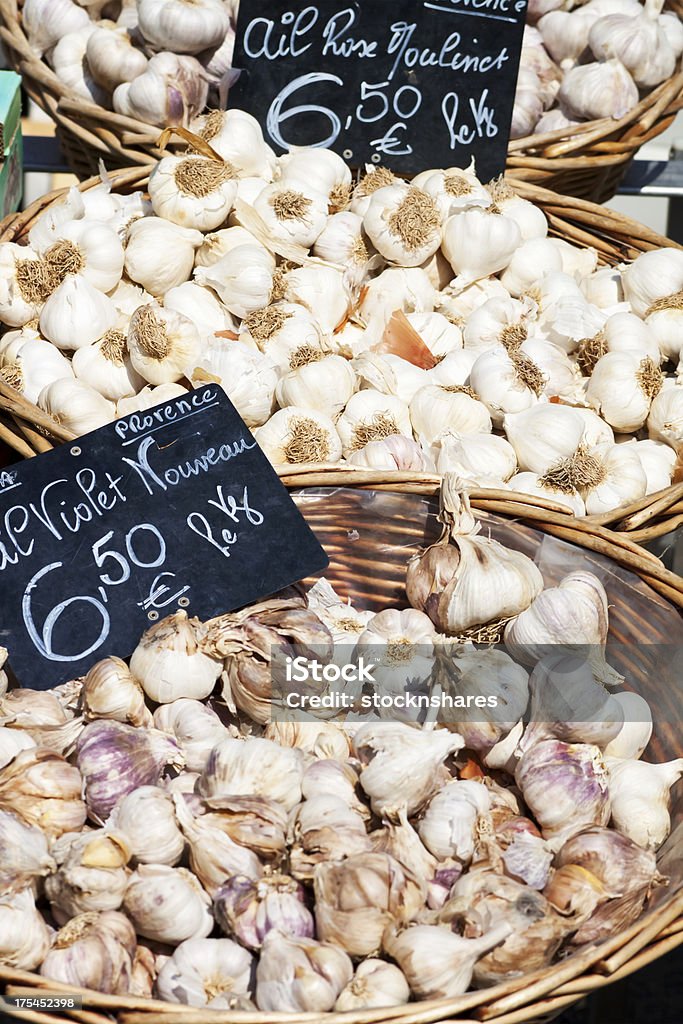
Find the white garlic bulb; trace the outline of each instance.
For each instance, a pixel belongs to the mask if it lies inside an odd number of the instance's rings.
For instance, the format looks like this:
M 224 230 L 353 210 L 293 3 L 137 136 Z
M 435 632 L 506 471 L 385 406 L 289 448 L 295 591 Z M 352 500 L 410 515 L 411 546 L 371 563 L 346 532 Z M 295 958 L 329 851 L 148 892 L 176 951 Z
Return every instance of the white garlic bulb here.
M 408 322 L 419 335 L 423 342 L 436 358 L 441 358 L 463 347 L 463 335 L 461 329 L 439 312 L 408 313 L 406 317 Z
M 244 1009 L 249 1007 L 234 1003 L 235 997 L 246 997 L 250 989 L 253 958 L 249 952 L 230 939 L 191 938 L 181 943 L 163 964 L 156 978 L 156 994 L 166 1002 L 216 1010 Z
M 353 979 L 347 984 L 338 997 L 334 1007 L 336 1012 L 371 1008 L 377 1008 L 404 1005 L 410 999 L 410 989 L 404 976 L 397 966 L 378 959 L 368 958 L 360 963 L 356 969 Z
M 266 249 L 251 232 L 241 226 L 237 225 L 205 234 L 203 242 L 197 250 L 195 260 L 195 266 L 207 267 L 217 262 L 226 254 L 239 245 L 254 245 Z
M 237 109 L 215 110 L 198 117 L 191 123 L 191 129 L 207 141 L 218 154 L 235 167 L 241 177 L 256 176 L 271 182 L 276 162 L 275 155 L 270 147 L 265 143 L 262 131 L 257 119 L 247 112 Z
M 362 230 L 363 221 L 361 217 L 346 209 L 329 217 L 323 230 L 318 237 L 313 248 L 313 255 L 329 262 L 341 264 L 353 264 L 362 269 L 370 258 L 368 246 Z
M 322 358 L 326 351 L 323 332 L 315 318 L 305 307 L 295 303 L 277 302 L 249 313 L 242 321 L 239 332 L 240 341 L 260 349 L 277 368 L 281 375 L 308 363 Z
M 161 705 L 154 711 L 154 727 L 171 735 L 177 740 L 184 757 L 187 770 L 191 772 L 200 772 L 204 769 L 211 749 L 224 739 L 228 738 L 228 732 L 215 711 L 197 700 L 189 698 L 180 698 L 170 703 Z
M 382 393 L 396 396 L 409 404 L 418 391 L 432 383 L 428 372 L 405 359 L 391 353 L 382 354 L 371 351 L 363 351 L 353 362 L 353 366 L 363 386 L 373 389 Z
M 39 249 L 41 256 L 58 272 L 60 279 L 69 274 L 78 274 L 101 292 L 109 292 L 120 282 L 124 261 L 123 247 L 115 230 L 106 224 L 92 219 L 76 219 L 64 222 L 53 232 L 49 245 Z
M 634 313 L 641 317 L 646 317 L 651 307 L 660 300 L 668 298 L 683 290 L 683 250 L 672 248 L 663 248 L 649 251 L 642 254 L 622 270 L 622 281 L 625 298 L 630 304 Z
M 442 221 L 461 210 L 471 207 L 489 207 L 492 203 L 491 196 L 477 178 L 472 165 L 466 169 L 456 167 L 444 170 L 426 172 L 420 186 L 424 191 L 435 199 Z
M 201 335 L 212 337 L 216 332 L 235 331 L 235 326 L 233 318 L 211 289 L 192 282 L 188 281 L 171 289 L 164 295 L 163 302 L 164 308 L 183 314 L 195 324 Z M 136 308 L 145 303 L 143 299 L 136 304 Z
M 123 26 L 115 28 L 95 27 L 87 40 L 86 49 L 87 62 L 93 79 L 108 92 L 112 92 L 120 84 L 131 81 L 146 70 L 148 60 L 144 53 L 133 45 L 132 35 L 128 27 Z
M 457 284 L 462 287 L 505 269 L 522 240 L 522 234 L 516 222 L 508 217 L 473 208 L 457 214 L 447 220 L 443 229 L 442 249 L 457 276 Z
M 205 107 L 208 94 L 208 81 L 202 65 L 194 57 L 168 52 L 163 52 L 152 55 L 145 71 L 130 82 L 123 82 L 113 91 L 112 104 L 116 112 L 143 122 L 163 128 L 169 125 L 186 124 L 197 112 Z
M 618 59 L 611 59 L 602 63 L 591 63 L 574 67 L 565 76 L 559 91 L 559 101 L 570 115 L 579 119 L 592 120 L 611 117 L 615 119 L 620 119 L 630 112 L 637 104 L 639 100 L 638 88 L 628 71 Z
M 389 436 L 399 434 L 412 438 L 412 426 L 408 406 L 396 396 L 385 395 L 371 389 L 365 389 L 352 396 L 336 425 L 345 457 L 366 446 L 370 441 L 383 439 Z
M 676 453 L 670 446 L 661 442 L 652 440 L 630 441 L 629 444 L 635 449 L 645 472 L 647 481 L 646 494 L 651 494 L 667 488 L 671 484 L 676 462 Z
M 482 353 L 473 365 L 470 376 L 470 385 L 489 412 L 494 425 L 501 427 L 507 415 L 525 411 L 537 403 L 546 385 L 546 378 L 538 365 L 520 350 L 513 349 L 509 351 L 502 345 L 497 345 Z
M 214 798 L 222 794 L 236 796 L 241 794 L 266 798 L 281 803 L 289 811 L 300 801 L 304 759 L 300 749 L 283 748 L 268 740 L 252 736 L 246 740 L 226 739 L 212 749 L 198 785 L 198 792 L 206 798 Z
M 112 301 L 80 274 L 67 276 L 45 302 L 40 315 L 40 329 L 44 337 L 63 350 L 73 350 L 89 345 L 102 338 L 106 332 L 115 326 L 117 319 L 117 311 Z
M 255 430 L 254 435 L 261 449 L 274 466 L 313 463 L 338 462 L 342 454 L 342 445 L 334 423 L 329 417 L 308 408 L 300 408 L 296 406 L 288 406 L 277 412 L 262 426 Z
M 313 187 L 297 183 L 292 187 L 285 179 L 262 189 L 254 201 L 253 207 L 266 226 L 269 237 L 276 241 L 294 243 L 307 248 L 311 248 L 327 224 L 328 208 L 327 197 Z
M 454 780 L 439 790 L 431 800 L 417 827 L 419 836 L 425 845 L 440 862 L 453 857 L 465 865 L 471 860 L 474 853 L 478 822 L 488 814 L 491 804 L 488 791 L 484 785 L 473 780 Z
M 123 906 L 139 935 L 158 942 L 175 945 L 192 938 L 206 938 L 215 926 L 210 910 L 210 898 L 190 871 L 159 864 L 141 864 L 131 876 L 124 895 Z
M 158 786 L 141 786 L 123 797 L 115 806 L 107 822 L 107 829 L 114 828 L 124 836 L 133 857 L 140 863 L 162 864 L 172 866 L 178 863 L 185 848 L 185 840 L 177 824 L 172 797 Z
M 609 352 L 599 359 L 588 382 L 586 393 L 587 400 L 616 431 L 634 433 L 644 425 L 647 419 L 652 401 L 661 391 L 664 378 L 658 364 L 648 357 L 643 357 L 638 352 L 625 351 L 621 352 Z
M 205 699 L 212 691 L 221 671 L 222 664 L 201 651 L 200 642 L 205 630 L 197 619 L 189 619 L 184 611 L 180 610 L 155 624 L 144 633 L 130 660 L 130 672 L 140 683 L 148 696 L 157 703 L 170 703 L 182 697 Z
M 635 82 L 641 89 L 654 87 L 673 75 L 676 64 L 676 54 L 669 44 L 666 26 L 659 21 L 662 3 L 651 0 L 633 15 L 630 11 L 619 14 L 607 15 L 595 21 L 590 30 L 588 41 L 592 52 L 598 60 L 619 59 L 632 75 Z
M 20 246 L 15 243 L 8 242 L 0 244 L 0 320 L 5 324 L 12 327 L 20 327 L 37 317 L 45 301 L 55 286 L 54 275 L 50 274 L 49 269 L 30 246 Z
M 112 830 L 99 829 L 93 832 L 65 833 L 52 843 L 51 852 L 57 864 L 57 870 L 45 879 L 45 894 L 50 903 L 52 913 L 59 924 L 66 924 L 68 920 L 81 913 L 117 910 L 121 905 L 130 874 L 126 866 L 132 854 L 127 837 Z
M 35 897 L 32 889 L 28 888 L 15 893 L 8 893 L 0 896 L 0 963 L 6 967 L 27 971 L 35 971 L 50 951 L 50 934 L 44 919 L 35 906 Z
M 128 350 L 127 333 L 127 326 L 119 321 L 118 326 L 107 330 L 100 339 L 91 345 L 81 347 L 74 352 L 72 363 L 74 373 L 77 379 L 83 381 L 111 401 L 115 402 L 138 393 L 145 384 L 144 378 L 139 375 L 133 367 Z
M 124 661 L 115 657 L 110 657 L 99 662 L 92 666 L 84 678 L 80 693 L 80 705 L 86 720 L 109 719 L 140 727 L 149 727 L 152 723 L 152 716 L 144 703 L 144 693 L 139 683 L 133 677 Z
M 148 188 L 154 212 L 158 216 L 187 228 L 209 231 L 220 227 L 227 219 L 237 195 L 237 180 L 235 170 L 225 162 L 198 155 L 178 157 L 172 156 L 163 158 L 156 164 L 150 176 Z
M 465 435 L 490 433 L 492 426 L 492 419 L 487 406 L 465 390 L 449 389 L 434 384 L 417 390 L 410 404 L 410 416 L 414 432 L 421 444 L 426 448 L 440 440 L 444 433 L 451 432 Z
M 625 760 L 607 756 L 606 761 L 609 779 L 609 791 L 611 802 L 612 823 L 616 829 L 644 848 L 657 850 L 668 836 L 671 827 L 669 791 L 683 775 L 683 758 L 660 764 L 654 764 L 638 760 Z
M 562 271 L 562 260 L 557 248 L 552 241 L 544 237 L 527 239 L 515 250 L 509 263 L 500 276 L 500 281 L 514 298 L 518 298 L 530 289 L 538 278 L 538 268 L 543 267 L 545 272 Z
M 64 378 L 73 379 L 74 369 L 68 359 L 52 344 L 36 336 L 27 340 L 17 338 L 17 344 L 0 349 L 0 378 L 26 397 L 29 401 L 36 402 L 41 391 L 56 379 Z M 6 334 L 3 341 L 10 337 Z
M 679 442 L 683 439 L 683 385 L 663 386 L 658 396 L 653 400 L 647 422 L 648 431 L 650 438 L 661 441 L 670 445 L 676 450 Z
M 595 271 L 580 282 L 580 287 L 588 301 L 600 308 L 607 310 L 622 303 L 624 299 L 621 270 L 617 267 L 605 266 Z
M 45 977 L 72 987 L 84 987 L 107 993 L 121 995 L 128 993 L 136 946 L 135 929 L 125 915 L 116 911 L 81 914 L 71 920 L 55 934 L 52 946 L 41 966 L 40 973 Z
M 177 382 L 197 359 L 201 348 L 201 341 L 197 327 L 185 316 L 162 307 L 154 301 L 146 305 L 139 307 L 130 319 L 127 340 L 132 367 L 146 381 L 154 385 Z
M 196 363 L 187 372 L 196 386 L 212 381 L 221 385 L 247 426 L 251 428 L 258 427 L 265 423 L 272 414 L 275 403 L 275 393 L 277 382 L 277 371 L 267 356 L 245 344 L 213 335 L 203 347 Z
M 428 193 L 412 185 L 402 183 L 387 186 L 376 191 L 372 196 L 363 220 L 363 227 L 375 248 L 388 262 L 407 267 L 417 267 L 436 252 L 441 242 L 441 218 L 436 202 Z
M 95 81 L 90 72 L 86 56 L 87 42 L 94 29 L 92 22 L 76 30 L 62 35 L 50 53 L 50 62 L 55 73 L 63 85 L 71 89 L 80 97 L 88 102 L 107 107 L 110 105 L 108 93 Z
M 145 217 L 135 221 L 129 226 L 125 255 L 125 269 L 129 278 L 140 285 L 153 296 L 161 296 L 174 287 L 188 280 L 194 264 L 194 253 L 204 240 L 201 232 L 174 224 L 159 217 Z
M 38 395 L 37 404 L 40 408 L 58 422 L 78 435 L 84 434 L 103 426 L 115 418 L 115 406 L 97 391 L 82 381 L 69 378 L 60 378 L 45 387 Z
M 581 491 L 585 498 L 587 514 L 597 515 L 621 506 L 644 496 L 647 488 L 647 477 L 637 453 L 630 445 L 615 445 L 597 450 L 592 456 L 598 462 L 587 470 L 587 476 Z
M 352 465 L 370 469 L 380 469 L 423 472 L 433 472 L 435 468 L 434 463 L 418 443 L 402 435 L 392 435 L 382 440 L 371 441 L 364 447 L 351 453 L 346 460 Z
M 327 197 L 330 206 L 341 210 L 348 202 L 352 180 L 351 170 L 343 159 L 331 150 L 323 149 L 309 150 L 295 150 L 283 155 L 278 162 L 281 181 L 292 184 L 297 182 L 308 185 Z
M 273 277 L 275 270 L 275 260 L 269 252 L 259 245 L 238 245 L 219 260 L 209 266 L 197 267 L 194 277 L 198 283 L 211 287 L 217 292 L 227 309 L 236 316 L 243 318 L 252 312 L 263 308 L 270 303 L 273 289 Z
M 0 807 L 0 883 L 4 891 L 18 890 L 24 887 L 32 885 L 34 881 L 47 875 L 55 869 L 56 864 L 49 852 L 47 835 L 40 829 L 8 810 Z
M 280 379 L 276 388 L 276 396 L 280 407 L 295 406 L 309 408 L 326 414 L 334 420 L 342 413 L 348 401 L 358 388 L 355 371 L 348 361 L 337 355 L 330 355 L 320 360 L 316 360 L 291 370 Z
M 229 29 L 229 14 L 226 6 L 217 0 L 137 0 L 139 29 L 145 40 L 157 50 L 168 50 L 172 52 L 195 54 L 221 43 Z
M 504 427 L 507 438 L 514 449 L 521 470 L 541 474 L 545 473 L 559 462 L 574 455 L 584 439 L 585 427 L 578 411 L 565 406 L 542 403 L 522 412 L 507 414 L 504 419 Z
M 256 971 L 256 1000 L 258 1008 L 262 1011 L 278 1010 L 292 1013 L 311 1012 L 323 1013 L 332 1010 L 340 993 L 353 977 L 353 965 L 347 954 L 336 946 L 306 938 L 293 938 L 274 931 L 266 936 Z
M 626 760 L 635 760 L 639 759 L 647 747 L 651 738 L 653 730 L 652 713 L 649 705 L 645 699 L 638 694 L 630 691 L 613 693 L 613 698 L 621 707 L 623 711 L 623 722 L 619 731 L 603 749 L 605 757 Z
M 89 19 L 86 11 L 69 0 L 28 0 L 22 10 L 22 24 L 33 50 L 40 56 L 53 47 L 64 35 L 89 25 Z
M 585 503 L 576 488 L 569 484 L 564 484 L 560 487 L 551 483 L 544 482 L 545 478 L 536 473 L 528 472 L 522 472 L 514 475 L 506 482 L 510 489 L 522 493 L 544 498 L 553 503 L 566 506 L 575 516 L 586 516 L 586 508 Z
M 657 346 L 660 356 L 678 364 L 678 373 L 680 377 L 681 361 L 683 357 L 683 342 L 681 338 L 681 326 L 683 322 L 683 294 L 679 292 L 673 295 L 661 299 L 653 303 L 647 311 L 645 321 L 642 325 L 643 329 L 649 333 L 651 339 Z
M 511 444 L 503 438 L 490 433 L 480 433 L 464 435 L 449 431 L 441 436 L 436 461 L 436 468 L 439 473 L 456 473 L 460 479 L 483 486 L 483 481 L 489 479 L 504 482 L 509 480 L 517 469 L 517 460 L 515 451 Z

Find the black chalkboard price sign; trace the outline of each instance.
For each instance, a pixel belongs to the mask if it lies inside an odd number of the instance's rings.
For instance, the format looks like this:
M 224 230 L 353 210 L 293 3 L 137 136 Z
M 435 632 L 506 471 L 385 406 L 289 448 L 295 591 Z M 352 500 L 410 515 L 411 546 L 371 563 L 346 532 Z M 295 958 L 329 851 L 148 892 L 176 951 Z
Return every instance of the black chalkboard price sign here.
M 330 147 L 356 167 L 368 162 L 381 163 L 400 173 L 411 174 L 430 167 L 466 166 L 474 156 L 479 177 L 486 182 L 504 170 L 527 4 L 527 0 L 364 0 L 347 4 L 340 0 L 318 0 L 314 3 L 273 0 L 241 0 L 233 65 L 242 74 L 230 93 L 229 105 L 247 110 L 258 118 L 267 140 L 279 153 L 300 146 Z
M 129 655 L 150 623 L 181 608 L 203 619 L 253 602 L 326 567 L 328 558 L 224 392 L 216 385 L 207 385 L 177 399 L 138 414 L 132 414 L 46 454 L 8 468 L 0 474 L 0 644 L 10 649 L 9 665 L 23 686 L 42 689 L 83 674 L 93 663 L 110 654 Z

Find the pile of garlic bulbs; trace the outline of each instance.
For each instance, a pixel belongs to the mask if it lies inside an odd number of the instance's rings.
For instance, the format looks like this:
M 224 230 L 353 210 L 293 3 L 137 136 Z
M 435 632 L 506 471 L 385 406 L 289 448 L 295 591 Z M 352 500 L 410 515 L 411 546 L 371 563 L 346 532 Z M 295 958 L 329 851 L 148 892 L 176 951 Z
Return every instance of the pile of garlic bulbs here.
M 37 217 L 23 243 L 0 244 L 0 321 L 10 328 L 0 340 L 0 378 L 78 435 L 209 382 L 221 384 L 273 464 L 332 463 L 391 470 L 454 472 L 471 484 L 540 495 L 581 515 L 607 512 L 670 485 L 676 468 L 677 446 L 683 438 L 683 386 L 679 383 L 683 345 L 683 251 L 670 248 L 645 253 L 629 265 L 597 269 L 597 253 L 549 236 L 546 215 L 499 180 L 486 188 L 470 169 L 426 170 L 409 183 L 373 166 L 355 187 L 345 161 L 328 150 L 300 150 L 276 159 L 251 115 L 236 110 L 201 116 L 193 127 L 222 159 L 195 153 L 165 157 L 153 168 L 148 197 L 112 193 L 107 182 L 84 192 L 72 191 Z
M 511 139 L 569 128 L 587 121 L 609 118 L 620 119 L 629 113 L 648 92 L 674 75 L 683 50 L 683 26 L 675 13 L 663 10 L 664 0 L 563 0 L 531 0 L 528 10 L 512 124 Z
M 73 986 L 216 1009 L 316 1012 L 397 1006 L 412 1000 L 449 997 L 547 966 L 582 945 L 609 938 L 637 919 L 654 889 L 667 881 L 657 870 L 656 851 L 670 832 L 669 790 L 683 773 L 683 758 L 660 765 L 639 760 L 653 732 L 647 704 L 604 662 L 608 601 L 600 581 L 589 572 L 573 572 L 550 588 L 531 559 L 480 534 L 466 498 L 444 488 L 442 540 L 410 561 L 407 593 L 414 605 L 432 584 L 438 600 L 413 608 L 361 611 L 341 600 L 324 578 L 306 594 L 298 586 L 251 607 L 203 623 L 179 610 L 147 631 L 129 661 L 106 657 L 80 678 L 50 690 L 15 689 L 0 695 L 0 964 Z M 504 699 L 506 722 L 454 708 L 441 726 L 409 711 L 330 710 L 308 721 L 272 711 L 269 645 L 286 643 L 341 665 L 352 651 L 371 651 L 382 694 L 448 692 Z M 504 613 L 507 650 L 448 639 L 459 632 L 464 607 L 473 621 Z M 566 672 L 577 644 L 591 645 L 595 662 Z M 571 693 L 581 722 L 551 714 L 559 691 L 566 710 Z M 554 654 L 539 661 L 539 651 L 559 642 Z
M 238 0 L 81 0 L 23 0 L 22 24 L 31 48 L 48 63 L 62 84 L 84 100 L 154 126 L 185 125 L 205 108 L 209 97 L 224 106 L 229 86 L 234 80 L 232 61 Z

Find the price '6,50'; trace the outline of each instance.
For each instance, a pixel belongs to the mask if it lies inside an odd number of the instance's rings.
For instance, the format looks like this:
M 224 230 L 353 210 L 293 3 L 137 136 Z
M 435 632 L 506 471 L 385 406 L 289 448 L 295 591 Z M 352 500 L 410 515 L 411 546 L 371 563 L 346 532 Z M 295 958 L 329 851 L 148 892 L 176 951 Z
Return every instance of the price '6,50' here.
M 110 531 L 93 544 L 91 548 L 95 567 L 106 570 L 99 574 L 98 597 L 88 594 L 78 594 L 56 604 L 47 615 L 40 631 L 35 622 L 33 608 L 38 587 L 43 581 L 53 590 L 57 588 L 52 574 L 63 567 L 63 561 L 52 562 L 36 572 L 26 587 L 22 600 L 22 615 L 27 632 L 33 644 L 43 657 L 54 662 L 78 662 L 98 650 L 109 636 L 111 621 L 106 606 L 108 595 L 107 588 L 119 586 L 131 578 L 131 565 L 144 569 L 151 569 L 162 565 L 166 557 L 166 544 L 158 528 L 152 524 L 142 523 L 131 528 L 123 538 L 123 553 L 115 548 L 114 531 Z M 78 632 L 85 637 L 91 636 L 99 627 L 99 635 L 84 650 L 70 654 L 61 654 L 53 651 L 53 636 L 56 625 L 66 609 L 78 604 L 94 608 L 96 618 L 92 627 L 85 615 Z M 152 548 L 141 553 L 142 542 L 146 539 L 145 549 Z

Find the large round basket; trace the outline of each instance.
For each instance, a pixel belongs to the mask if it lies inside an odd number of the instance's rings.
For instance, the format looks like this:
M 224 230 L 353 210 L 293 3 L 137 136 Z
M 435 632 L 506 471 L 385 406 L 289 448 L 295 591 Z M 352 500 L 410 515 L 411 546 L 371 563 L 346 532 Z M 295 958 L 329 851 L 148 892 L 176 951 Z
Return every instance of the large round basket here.
M 114 1015 L 120 1024 L 363 1024 L 430 1024 L 434 1022 L 512 1024 L 549 1019 L 563 1008 L 606 985 L 622 979 L 683 943 L 683 794 L 679 786 L 672 810 L 673 831 L 658 853 L 658 868 L 670 878 L 668 887 L 659 889 L 643 916 L 634 924 L 602 944 L 581 948 L 554 966 L 458 997 L 421 1002 L 393 1008 L 322 1014 L 246 1013 L 200 1010 L 153 1000 L 78 990 L 31 973 L 0 967 L 0 978 L 10 995 L 70 994 L 82 996 L 82 1008 L 27 1017 L 49 1023 L 68 1017 L 86 1024 L 106 1024 Z M 655 734 L 644 759 L 658 761 L 680 756 L 680 686 L 664 672 L 657 676 L 649 670 L 649 652 L 666 643 L 668 652 L 683 644 L 683 580 L 665 571 L 654 557 L 605 539 L 598 554 L 588 526 L 577 524 L 569 543 L 552 537 L 552 523 L 520 524 L 507 508 L 504 515 L 480 513 L 485 531 L 508 546 L 522 550 L 537 561 L 548 585 L 556 584 L 567 569 L 583 568 L 600 576 L 610 601 L 610 630 L 607 653 L 611 663 L 626 676 L 626 685 L 643 694 L 653 707 Z M 295 501 L 331 557 L 325 575 L 340 594 L 351 598 L 357 608 L 405 607 L 404 585 L 406 561 L 415 551 L 438 536 L 436 485 L 414 477 L 400 483 L 385 474 L 366 474 L 362 487 L 358 487 L 356 474 L 337 472 L 332 487 L 318 486 L 325 478 L 313 470 L 283 478 L 294 493 Z
M 594 247 L 601 264 L 611 265 L 634 259 L 643 252 L 664 246 L 679 246 L 638 223 L 615 212 L 582 200 L 557 195 L 538 186 L 510 180 L 517 193 L 540 206 L 548 219 L 551 233 L 577 245 Z M 627 532 L 634 542 L 646 543 L 683 525 L 683 484 L 679 483 L 622 507 L 586 520 L 593 529 Z M 54 443 L 72 440 L 74 435 L 0 380 L 0 463 L 3 444 L 24 458 L 50 450 Z M 62 198 L 66 190 L 62 189 L 41 197 L 24 211 L 0 221 L 0 241 L 23 242 L 36 219 L 45 209 Z M 148 168 L 134 167 L 114 174 L 111 180 L 114 191 L 123 192 L 145 188 L 148 178 Z M 531 509 L 543 508 L 569 526 L 575 519 L 564 507 L 538 498 L 524 498 Z M 98 176 L 80 184 L 79 189 L 84 192 L 102 183 Z M 498 498 L 510 499 L 511 492 L 498 492 Z M 425 477 L 433 483 L 436 478 Z
M 651 92 L 623 119 L 588 122 L 574 129 L 523 138 L 512 142 L 509 149 L 508 170 L 514 177 L 537 183 L 558 192 L 602 203 L 614 195 L 636 151 L 669 127 L 683 104 L 683 61 L 676 74 Z M 97 173 L 100 159 L 108 170 L 148 164 L 162 155 L 156 144 L 160 129 L 87 101 L 61 82 L 45 61 L 39 58 L 30 46 L 21 22 L 22 0 L 0 0 L 0 39 L 12 67 L 22 75 L 25 88 L 32 100 L 55 121 L 64 156 L 75 174 L 83 179 Z M 666 0 L 666 8 L 683 16 L 683 0 Z

